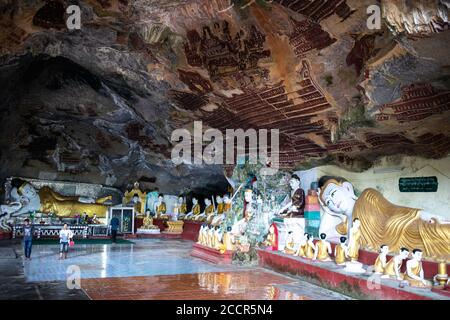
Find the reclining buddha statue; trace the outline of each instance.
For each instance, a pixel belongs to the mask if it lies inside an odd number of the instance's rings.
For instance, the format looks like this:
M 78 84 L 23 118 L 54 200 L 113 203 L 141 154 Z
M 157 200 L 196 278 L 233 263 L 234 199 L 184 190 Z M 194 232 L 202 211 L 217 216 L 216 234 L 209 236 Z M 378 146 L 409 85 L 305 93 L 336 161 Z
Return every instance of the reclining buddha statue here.
M 97 199 L 77 196 L 65 196 L 60 194 L 45 186 L 38 190 L 31 184 L 22 180 L 20 187 L 14 187 L 11 191 L 11 200 L 8 204 L 0 206 L 2 215 L 7 214 L 14 216 L 35 211 L 39 211 L 45 213 L 53 213 L 60 217 L 72 217 L 83 212 L 92 217 L 95 215 L 99 218 L 104 218 L 112 198 L 111 196 Z
M 325 176 L 319 180 L 319 199 L 325 213 L 342 217 L 343 222 L 335 226 L 338 233 L 348 237 L 348 232 L 351 226 L 349 224 L 357 218 L 360 223 L 361 235 L 359 241 L 362 248 L 376 251 L 383 243 L 394 251 L 398 251 L 402 247 L 422 249 L 424 256 L 433 259 L 441 259 L 450 260 L 450 221 L 440 216 L 429 213 L 419 209 L 405 207 L 392 204 L 377 190 L 370 188 L 364 190 L 358 198 L 355 194 L 352 184 L 343 178 L 339 177 Z

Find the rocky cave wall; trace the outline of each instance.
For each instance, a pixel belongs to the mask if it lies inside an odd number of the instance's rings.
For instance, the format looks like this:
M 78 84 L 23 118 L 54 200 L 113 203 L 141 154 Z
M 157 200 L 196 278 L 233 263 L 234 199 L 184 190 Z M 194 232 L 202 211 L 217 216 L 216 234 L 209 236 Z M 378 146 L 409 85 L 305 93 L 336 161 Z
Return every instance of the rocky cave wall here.
M 428 158 L 444 158 L 450 150 L 450 91 L 449 6 L 447 1 L 380 1 L 384 20 L 380 30 L 368 30 L 366 9 L 374 1 L 307 1 L 285 0 L 268 1 L 192 0 L 93 0 L 79 1 L 7 0 L 0 3 L 0 114 L 0 178 L 12 175 L 49 179 L 100 183 L 123 188 L 138 179 L 147 190 L 157 188 L 164 193 L 185 193 L 191 190 L 205 194 L 226 191 L 227 183 L 221 166 L 193 165 L 176 166 L 170 161 L 171 133 L 176 128 L 192 128 L 193 120 L 202 120 L 206 126 L 221 129 L 280 129 L 280 159 L 283 170 L 303 169 L 324 164 L 334 164 L 352 171 L 363 171 L 384 155 L 416 155 Z M 67 30 L 65 8 L 70 4 L 80 5 L 82 13 L 80 30 Z

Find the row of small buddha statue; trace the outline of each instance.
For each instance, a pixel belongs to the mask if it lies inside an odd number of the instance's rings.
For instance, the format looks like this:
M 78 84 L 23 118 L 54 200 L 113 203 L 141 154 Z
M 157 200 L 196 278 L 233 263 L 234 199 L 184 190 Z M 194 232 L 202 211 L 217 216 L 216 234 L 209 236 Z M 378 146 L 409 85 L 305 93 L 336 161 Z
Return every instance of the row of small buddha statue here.
M 227 251 L 231 251 L 235 250 L 234 238 L 231 232 L 231 228 L 228 228 L 226 232 L 222 232 L 222 228 L 219 226 L 215 226 L 204 223 L 200 228 L 198 239 L 197 243 L 217 250 L 222 254 Z
M 422 264 L 422 250 L 418 249 L 412 250 L 412 258 L 406 262 L 406 273 L 401 273 L 401 268 L 403 261 L 411 254 L 407 248 L 401 248 L 398 254 L 387 261 L 387 255 L 389 252 L 389 247 L 383 244 L 380 248 L 380 252 L 372 268 L 375 273 L 381 275 L 381 278 L 387 279 L 391 278 L 413 287 L 430 288 L 433 284 L 424 278 L 424 274 Z M 315 244 L 312 234 L 305 233 L 298 248 L 296 250 L 292 231 L 290 231 L 286 240 L 285 253 L 294 255 L 309 259 L 326 262 L 333 261 L 330 256 L 332 252 L 331 245 L 326 239 L 327 237 L 325 233 L 320 233 L 320 239 Z M 354 236 L 356 232 L 354 229 L 350 236 L 354 238 L 347 246 L 347 238 L 343 236 L 340 239 L 340 243 L 335 246 L 334 253 L 334 261 L 338 266 L 346 265 L 346 261 L 357 262 L 359 247 L 357 239 Z M 273 236 L 268 238 L 264 244 L 271 247 Z

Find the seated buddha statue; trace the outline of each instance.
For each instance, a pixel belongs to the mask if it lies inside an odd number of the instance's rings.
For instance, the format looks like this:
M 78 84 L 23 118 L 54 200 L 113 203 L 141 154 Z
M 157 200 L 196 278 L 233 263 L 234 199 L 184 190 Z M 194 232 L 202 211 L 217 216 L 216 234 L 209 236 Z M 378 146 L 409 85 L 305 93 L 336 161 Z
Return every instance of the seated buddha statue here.
M 313 260 L 326 261 L 332 261 L 330 257 L 330 255 L 332 252 L 330 243 L 326 240 L 326 236 L 325 232 L 320 234 L 320 239 L 315 245 L 314 255 Z
M 315 249 L 315 245 L 313 241 L 314 239 L 313 235 L 309 234 L 307 236 L 307 240 L 305 254 L 305 258 L 312 259 L 314 258 Z
M 207 198 L 206 197 L 204 201 L 205 205 L 205 210 L 200 214 L 196 216 L 196 220 L 199 221 L 206 221 L 209 223 L 211 223 L 213 217 L 215 212 L 214 206 L 212 204 L 211 200 Z
M 169 219 L 169 217 L 166 213 L 167 210 L 165 202 L 163 200 L 163 195 L 159 195 L 158 197 L 158 201 L 155 204 L 155 206 L 156 218 L 161 219 Z
M 143 220 L 143 224 L 141 228 L 144 229 L 148 229 L 146 230 L 153 229 L 159 229 L 158 227 L 153 224 L 153 219 L 151 215 L 150 210 L 147 210 L 146 213 L 146 215 Z
M 210 222 L 213 226 L 217 226 L 222 222 L 225 217 L 224 210 L 224 206 L 223 199 L 221 196 L 217 196 L 216 199 L 217 206 L 215 214 L 211 220 L 211 222 Z
M 354 217 L 360 220 L 360 245 L 364 248 L 375 251 L 384 243 L 392 250 L 397 251 L 402 246 L 406 246 L 421 249 L 426 257 L 434 259 L 447 259 L 450 254 L 450 221 L 440 216 L 428 213 L 422 210 L 394 205 L 384 198 L 380 192 L 370 188 L 363 191 L 358 199 L 355 195 L 352 184 L 343 178 L 337 177 L 324 176 L 319 181 L 319 199 L 324 211 L 334 215 L 346 216 L 349 223 Z M 337 225 L 335 229 L 345 236 L 350 226 Z
M 308 237 L 308 233 L 304 233 L 300 241 L 299 246 L 295 255 L 302 257 L 306 257 L 306 249 Z
M 396 279 L 400 281 L 403 280 L 404 276 L 400 271 L 404 259 L 406 259 L 409 255 L 409 250 L 406 248 L 401 248 L 399 254 L 394 256 L 386 265 L 383 272 L 382 278 L 392 278 Z
M 379 274 L 383 274 L 387 263 L 387 255 L 389 252 L 389 247 L 386 245 L 384 244 L 380 246 L 380 253 L 376 259 L 374 264 L 373 269 L 374 273 Z
M 227 194 L 223 196 L 223 212 L 226 213 L 230 212 L 231 208 L 232 201 L 230 197 Z
M 228 227 L 226 232 L 223 233 L 222 240 L 218 247 L 218 251 L 219 250 L 221 254 L 223 254 L 227 251 L 233 251 L 236 249 L 234 243 L 233 244 L 233 239 L 230 234 L 231 230 L 231 227 Z
M 296 252 L 295 247 L 294 236 L 293 231 L 289 231 L 286 240 L 286 244 L 284 250 L 285 253 L 288 254 L 295 254 Z
M 177 219 L 182 220 L 185 218 L 187 211 L 187 207 L 183 197 L 181 196 L 177 198 L 179 199 L 178 200 L 174 210 L 178 215 Z
M 412 252 L 412 258 L 406 262 L 406 271 L 404 275 L 404 279 L 408 284 L 408 285 L 412 287 L 427 288 L 431 288 L 433 284 L 429 281 L 424 279 L 424 273 L 422 265 L 422 250 L 418 249 L 414 249 Z
M 263 240 L 263 245 L 266 246 L 266 250 L 269 250 L 274 251 L 278 250 L 278 235 L 277 228 L 275 224 L 272 224 L 269 228 L 269 232 L 265 240 L 264 242 Z
M 348 249 L 346 245 L 346 242 L 347 238 L 343 236 L 341 237 L 340 238 L 340 243 L 335 246 L 335 250 L 334 254 L 335 258 L 335 263 L 338 265 L 345 265 L 346 259 L 346 253 Z
M 200 213 L 200 205 L 198 204 L 198 200 L 194 197 L 192 200 L 192 207 L 191 211 L 187 214 L 185 215 L 184 220 L 195 220 L 195 219 Z

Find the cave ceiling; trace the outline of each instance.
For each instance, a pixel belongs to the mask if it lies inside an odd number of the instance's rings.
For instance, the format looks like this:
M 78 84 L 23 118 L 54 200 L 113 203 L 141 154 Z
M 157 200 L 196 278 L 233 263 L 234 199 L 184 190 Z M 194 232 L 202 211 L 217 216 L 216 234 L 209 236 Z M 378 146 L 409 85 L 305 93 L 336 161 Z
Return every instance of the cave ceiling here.
M 381 29 L 371 30 L 367 27 L 367 8 L 374 1 L 224 0 L 106 0 L 71 1 L 6 0 L 0 3 L 0 50 L 1 176 L 19 175 L 40 178 L 101 183 L 123 187 L 138 179 L 147 188 L 157 188 L 163 192 L 214 192 L 226 185 L 222 166 L 174 165 L 170 159 L 172 130 L 179 128 L 191 128 L 194 120 L 202 120 L 205 128 L 230 129 L 280 129 L 280 166 L 290 170 L 331 163 L 353 170 L 364 170 L 381 156 L 400 155 L 417 155 L 428 158 L 442 158 L 450 152 L 450 36 L 448 19 L 450 4 L 446 1 L 380 1 L 383 17 Z M 65 7 L 77 3 L 82 9 L 81 30 L 67 31 Z

